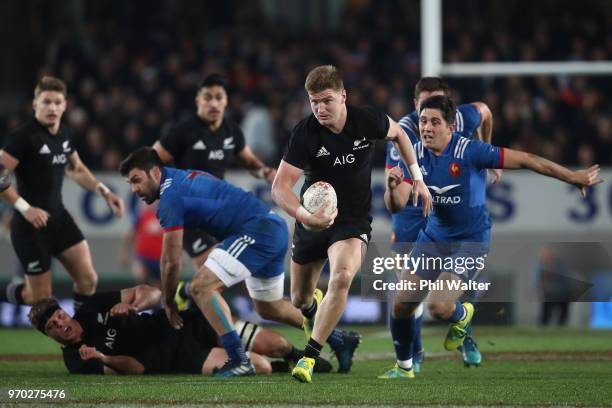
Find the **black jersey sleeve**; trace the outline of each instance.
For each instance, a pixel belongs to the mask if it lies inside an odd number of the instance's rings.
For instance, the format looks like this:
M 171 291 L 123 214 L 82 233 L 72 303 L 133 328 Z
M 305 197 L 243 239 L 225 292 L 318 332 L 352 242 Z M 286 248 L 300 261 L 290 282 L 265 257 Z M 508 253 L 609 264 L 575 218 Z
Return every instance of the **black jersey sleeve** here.
M 284 161 L 300 169 L 306 169 L 309 161 L 309 150 L 307 142 L 307 126 L 306 121 L 299 122 L 293 130 L 283 158 Z
M 172 155 L 175 161 L 179 159 L 182 155 L 183 151 L 182 134 L 184 130 L 184 124 L 177 124 L 170 127 L 166 133 L 159 139 L 160 144 Z
M 121 302 L 121 291 L 110 291 L 108 292 L 103 292 L 97 293 L 93 295 L 87 300 L 86 300 L 77 313 L 89 311 L 98 312 L 106 311 L 111 309 L 115 305 Z
M 104 372 L 102 363 L 98 360 L 82 360 L 77 347 L 67 347 L 62 350 L 64 363 L 66 367 L 71 374 L 103 374 Z
M 237 124 L 233 124 L 232 129 L 232 134 L 234 138 L 234 142 L 235 146 L 234 149 L 234 153 L 237 154 L 239 153 L 245 148 L 246 144 L 244 134 L 242 130 Z
M 359 116 L 361 119 L 359 125 L 364 127 L 362 128 L 366 130 L 366 139 L 377 140 L 386 139 L 390 125 L 388 116 L 385 113 L 373 108 L 367 107 L 361 109 L 361 113 Z
M 29 135 L 25 132 L 15 131 L 7 136 L 3 150 L 18 160 L 23 161 L 28 155 L 31 144 Z

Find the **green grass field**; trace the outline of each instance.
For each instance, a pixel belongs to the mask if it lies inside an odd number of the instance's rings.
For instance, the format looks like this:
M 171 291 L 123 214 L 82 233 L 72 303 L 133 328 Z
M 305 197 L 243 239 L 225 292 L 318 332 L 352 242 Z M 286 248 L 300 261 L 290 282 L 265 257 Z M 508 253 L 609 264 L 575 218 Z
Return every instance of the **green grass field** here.
M 380 327 L 358 327 L 364 339 L 359 349 L 352 372 L 348 375 L 330 374 L 315 376 L 312 385 L 294 382 L 287 373 L 241 379 L 221 380 L 199 376 L 69 376 L 60 360 L 58 346 L 33 330 L 0 330 L 0 404 L 9 402 L 7 389 L 64 389 L 67 397 L 60 406 L 83 406 L 103 404 L 110 406 L 176 404 L 218 405 L 235 406 L 244 404 L 273 406 L 300 406 L 311 404 L 326 406 L 351 405 L 377 406 L 392 405 L 437 405 L 612 406 L 612 332 L 559 329 L 478 327 L 475 335 L 483 354 L 483 364 L 477 368 L 464 368 L 459 353 L 445 353 L 441 345 L 444 333 L 442 328 L 424 328 L 425 349 L 430 353 L 423 367 L 423 372 L 411 381 L 380 381 L 375 376 L 393 364 L 391 342 L 386 330 Z M 301 346 L 303 342 L 300 331 L 280 330 L 296 344 Z M 48 406 L 39 400 L 33 402 Z

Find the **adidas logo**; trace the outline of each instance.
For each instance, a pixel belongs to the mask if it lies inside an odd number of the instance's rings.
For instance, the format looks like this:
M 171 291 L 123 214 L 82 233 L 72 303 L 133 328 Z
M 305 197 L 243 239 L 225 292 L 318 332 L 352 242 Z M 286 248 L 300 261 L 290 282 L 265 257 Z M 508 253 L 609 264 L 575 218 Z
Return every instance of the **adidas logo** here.
M 51 152 L 49 148 L 45 143 L 40 150 L 39 153 L 42 154 L 50 154 Z
M 327 156 L 331 154 L 324 148 L 326 147 L 321 147 L 318 151 L 316 155 L 317 159 L 318 157 Z
M 200 140 L 193 145 L 193 149 L 196 150 L 205 150 L 206 148 L 206 146 L 203 141 Z

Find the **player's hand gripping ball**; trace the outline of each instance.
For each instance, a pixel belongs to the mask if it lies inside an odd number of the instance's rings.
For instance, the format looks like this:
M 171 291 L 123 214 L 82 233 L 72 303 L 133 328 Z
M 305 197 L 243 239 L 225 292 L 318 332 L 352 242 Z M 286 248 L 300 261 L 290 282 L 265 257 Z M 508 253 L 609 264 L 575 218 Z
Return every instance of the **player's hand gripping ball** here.
M 315 213 L 324 207 L 323 214 L 327 216 L 331 215 L 337 208 L 337 196 L 335 191 L 331 184 L 323 181 L 318 181 L 310 186 L 304 193 L 302 199 L 304 208 L 308 211 L 313 214 Z M 304 228 L 308 230 L 312 230 L 314 229 L 305 224 L 303 224 Z

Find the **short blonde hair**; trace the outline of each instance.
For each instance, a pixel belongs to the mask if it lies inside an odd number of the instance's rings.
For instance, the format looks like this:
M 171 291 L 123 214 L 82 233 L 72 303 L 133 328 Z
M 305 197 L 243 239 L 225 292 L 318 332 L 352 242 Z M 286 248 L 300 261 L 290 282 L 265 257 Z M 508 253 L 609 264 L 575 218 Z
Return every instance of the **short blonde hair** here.
M 62 93 L 66 98 L 67 94 L 67 87 L 64 81 L 58 78 L 50 76 L 43 76 L 40 80 L 36 86 L 34 92 L 34 98 L 36 98 L 43 92 L 48 91 L 52 91 Z
M 321 92 L 327 89 L 332 89 L 336 91 L 340 91 L 344 89 L 344 85 L 340 74 L 335 66 L 331 65 L 322 65 L 311 70 L 306 79 L 305 84 L 305 88 L 308 93 L 316 93 Z

